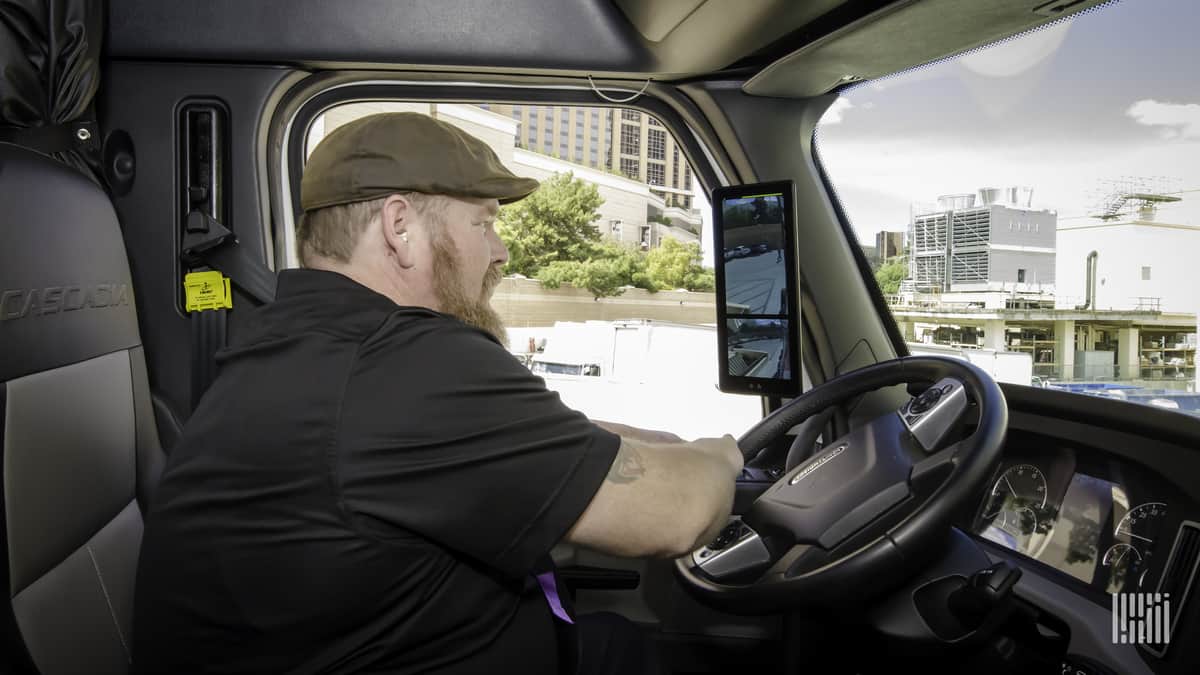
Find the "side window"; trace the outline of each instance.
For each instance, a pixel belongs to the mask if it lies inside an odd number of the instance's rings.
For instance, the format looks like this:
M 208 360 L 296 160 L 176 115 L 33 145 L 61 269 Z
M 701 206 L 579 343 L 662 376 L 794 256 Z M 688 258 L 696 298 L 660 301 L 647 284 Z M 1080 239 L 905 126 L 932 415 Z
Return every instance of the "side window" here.
M 603 107 L 432 103 L 375 101 L 350 103 L 329 109 L 312 123 L 306 145 L 310 153 L 327 133 L 355 119 L 378 112 L 413 111 L 437 117 L 485 141 L 512 172 L 541 181 L 539 190 L 521 202 L 502 207 L 496 227 L 511 256 L 492 301 L 507 325 L 510 352 L 560 394 L 567 404 L 592 418 L 673 432 L 685 438 L 741 433 L 761 418 L 760 398 L 719 393 L 716 388 L 718 359 L 709 206 L 681 147 L 661 121 L 642 111 Z
M 1200 416 L 1200 373 L 1197 368 L 1197 315 L 1200 310 L 1200 277 L 1195 259 L 1200 246 L 1200 71 L 1177 64 L 1200 62 L 1200 47 L 1192 34 L 1198 14 L 1193 0 L 1112 3 L 1003 42 L 892 77 L 844 89 L 816 127 L 817 150 L 911 352 L 951 354 L 977 362 L 1003 381 L 1129 401 Z

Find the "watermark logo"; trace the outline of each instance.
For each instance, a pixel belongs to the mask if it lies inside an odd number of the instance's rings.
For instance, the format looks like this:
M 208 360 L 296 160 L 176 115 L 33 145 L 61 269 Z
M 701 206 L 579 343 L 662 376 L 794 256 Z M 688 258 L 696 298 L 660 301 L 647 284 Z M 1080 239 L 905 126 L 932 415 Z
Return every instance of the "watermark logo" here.
M 1118 593 L 1112 595 L 1112 639 L 1114 644 L 1165 645 L 1170 641 L 1171 618 L 1169 593 Z

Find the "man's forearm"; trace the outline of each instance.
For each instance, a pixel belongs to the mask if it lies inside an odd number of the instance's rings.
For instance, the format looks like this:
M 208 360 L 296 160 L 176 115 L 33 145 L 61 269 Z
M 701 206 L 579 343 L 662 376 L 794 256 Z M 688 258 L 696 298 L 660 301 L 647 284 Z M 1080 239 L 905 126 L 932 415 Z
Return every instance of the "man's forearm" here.
M 669 432 L 643 429 L 622 424 L 597 420 L 592 420 L 594 424 L 606 430 L 624 437 L 651 443 L 678 443 L 685 442 L 681 437 Z
M 566 537 L 568 542 L 623 556 L 675 556 L 687 554 L 698 545 L 709 542 L 727 519 L 732 505 L 736 474 L 741 468 L 741 456 L 732 437 L 717 439 L 699 439 L 690 443 L 650 443 L 623 436 L 621 445 L 606 477 L 588 507 Z

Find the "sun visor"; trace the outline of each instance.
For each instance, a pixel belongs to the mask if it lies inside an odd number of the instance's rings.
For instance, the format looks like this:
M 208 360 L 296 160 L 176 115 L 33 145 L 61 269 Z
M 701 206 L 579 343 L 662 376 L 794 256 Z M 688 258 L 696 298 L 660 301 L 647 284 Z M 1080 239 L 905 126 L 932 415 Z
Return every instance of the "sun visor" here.
M 849 83 L 873 79 L 961 53 L 1090 9 L 1109 0 L 989 0 L 985 2 L 965 2 L 961 0 L 911 0 L 898 2 L 807 44 L 763 69 L 743 86 L 743 91 L 749 95 L 790 98 L 806 98 L 824 94 Z

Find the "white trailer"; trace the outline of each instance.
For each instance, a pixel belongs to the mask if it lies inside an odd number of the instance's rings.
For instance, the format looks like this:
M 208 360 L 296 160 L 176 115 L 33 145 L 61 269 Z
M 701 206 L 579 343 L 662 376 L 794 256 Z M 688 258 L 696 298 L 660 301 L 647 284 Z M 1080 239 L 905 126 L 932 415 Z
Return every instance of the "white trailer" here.
M 999 382 L 1018 384 L 1029 386 L 1033 381 L 1033 364 L 1031 355 L 1023 352 L 1003 351 L 992 349 L 973 349 L 926 343 L 910 343 L 908 345 L 910 353 L 914 355 L 939 355 L 962 359 L 975 364 L 988 373 Z

